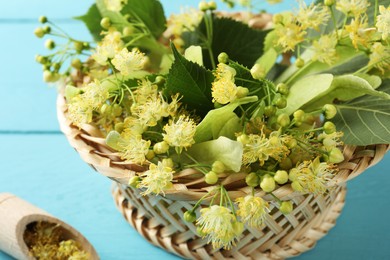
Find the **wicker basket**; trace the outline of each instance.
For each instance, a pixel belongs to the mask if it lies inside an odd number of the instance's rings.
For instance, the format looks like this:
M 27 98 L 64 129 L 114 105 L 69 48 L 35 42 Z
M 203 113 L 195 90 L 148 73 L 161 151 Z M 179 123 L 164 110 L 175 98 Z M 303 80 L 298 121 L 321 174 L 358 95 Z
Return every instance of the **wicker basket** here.
M 142 172 L 146 168 L 123 162 L 115 151 L 106 146 L 104 138 L 98 129 L 92 125 L 85 125 L 80 129 L 72 125 L 66 116 L 67 110 L 64 97 L 60 94 L 57 101 L 57 110 L 61 129 L 68 139 L 70 143 L 77 151 L 85 162 L 97 171 L 115 181 L 114 187 L 112 191 L 116 205 L 129 223 L 144 237 L 153 244 L 182 257 L 193 259 L 282 259 L 298 255 L 314 247 L 316 241 L 323 237 L 333 226 L 343 207 L 346 192 L 345 185 L 346 181 L 359 175 L 367 168 L 379 162 L 388 150 L 389 145 L 376 145 L 364 147 L 344 146 L 345 161 L 339 165 L 340 170 L 335 177 L 338 187 L 322 196 L 305 195 L 295 192 L 287 185 L 275 190 L 274 194 L 282 200 L 292 200 L 294 204 L 294 211 L 288 215 L 284 215 L 272 205 L 270 214 L 265 221 L 266 225 L 261 229 L 246 228 L 236 247 L 231 250 L 215 250 L 197 235 L 195 225 L 183 221 L 183 213 L 192 208 L 195 203 L 212 188 L 204 182 L 204 178 L 199 178 L 198 172 L 191 169 L 185 170 L 175 175 L 174 191 L 168 191 L 164 197 L 159 195 L 141 196 L 138 190 L 127 187 L 128 180 L 137 172 Z M 232 199 L 244 196 L 252 191 L 244 183 L 245 174 L 239 173 L 222 177 L 222 183 L 228 189 L 229 195 Z M 269 195 L 259 191 L 258 196 L 262 196 L 266 200 L 272 200 Z

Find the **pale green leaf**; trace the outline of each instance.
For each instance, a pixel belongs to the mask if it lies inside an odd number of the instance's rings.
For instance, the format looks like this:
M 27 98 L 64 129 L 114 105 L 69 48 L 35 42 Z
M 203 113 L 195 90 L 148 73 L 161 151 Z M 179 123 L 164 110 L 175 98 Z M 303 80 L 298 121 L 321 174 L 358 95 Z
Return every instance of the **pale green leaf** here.
M 110 147 L 118 151 L 122 151 L 122 149 L 120 145 L 119 144 L 124 141 L 121 136 L 117 131 L 111 131 L 106 137 L 106 144 Z
M 185 50 L 184 57 L 188 60 L 198 64 L 198 65 L 203 66 L 203 60 L 202 49 L 200 46 L 196 46 L 192 45 Z
M 271 70 L 273 66 L 274 66 L 279 54 L 278 53 L 274 48 L 269 48 L 256 62 L 256 64 L 259 64 L 264 70 L 266 74 Z
M 338 113 L 333 120 L 338 130 L 344 132 L 343 141 L 347 144 L 364 146 L 366 145 L 382 143 L 389 144 L 390 142 L 390 106 L 389 101 L 375 96 L 364 96 L 342 104 L 336 105 Z M 390 80 L 385 80 L 382 85 L 378 90 L 388 93 L 390 93 Z
M 226 122 L 230 120 L 236 116 L 234 110 L 240 105 L 249 103 L 254 102 L 258 100 L 256 96 L 246 97 L 235 101 L 227 105 L 220 108 L 211 110 L 207 114 L 197 127 L 196 132 L 194 138 L 197 143 L 203 142 L 212 139 L 217 139 L 222 131 L 225 135 L 232 136 L 236 132 L 237 126 L 232 127 L 232 129 L 227 129 L 225 126 Z
M 225 137 L 219 137 L 218 139 L 197 144 L 194 145 L 187 150 L 183 155 L 184 156 L 187 154 L 201 164 L 207 164 L 211 165 L 216 161 L 220 161 L 230 170 L 237 172 L 241 169 L 242 161 L 243 149 L 242 144 L 236 141 L 231 140 Z

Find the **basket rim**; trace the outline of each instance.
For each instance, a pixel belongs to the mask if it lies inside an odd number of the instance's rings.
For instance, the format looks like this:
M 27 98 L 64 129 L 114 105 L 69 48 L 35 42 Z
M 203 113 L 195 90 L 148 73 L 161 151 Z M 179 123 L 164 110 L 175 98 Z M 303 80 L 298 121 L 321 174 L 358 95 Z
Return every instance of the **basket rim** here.
M 91 124 L 84 124 L 80 128 L 72 124 L 67 117 L 67 109 L 65 97 L 60 89 L 57 99 L 57 116 L 61 130 L 66 137 L 72 147 L 78 152 L 82 159 L 90 165 L 95 170 L 107 177 L 119 183 L 127 185 L 129 180 L 137 173 L 144 172 L 148 168 L 121 160 L 119 154 L 108 147 L 105 143 L 105 139 L 99 130 Z M 377 145 L 360 146 L 345 145 L 343 151 L 345 160 L 338 165 L 339 170 L 333 179 L 336 185 L 340 185 L 358 176 L 366 169 L 378 163 L 390 148 L 388 144 L 375 144 Z M 199 172 L 193 169 L 185 169 L 175 175 L 174 189 L 165 191 L 165 196 L 168 198 L 184 200 L 197 200 L 217 186 L 209 186 L 204 181 L 204 177 L 194 179 Z M 222 176 L 223 181 L 220 183 L 227 187 L 229 195 L 233 199 L 247 195 L 252 191 L 250 187 L 243 187 L 245 173 L 238 173 Z M 294 191 L 290 185 L 284 185 L 274 190 L 273 194 L 281 199 L 291 199 L 296 194 L 301 194 Z M 272 200 L 271 196 L 262 191 L 258 191 L 255 196 L 260 196 L 267 200 Z M 185 184 L 178 182 L 180 180 L 186 180 Z

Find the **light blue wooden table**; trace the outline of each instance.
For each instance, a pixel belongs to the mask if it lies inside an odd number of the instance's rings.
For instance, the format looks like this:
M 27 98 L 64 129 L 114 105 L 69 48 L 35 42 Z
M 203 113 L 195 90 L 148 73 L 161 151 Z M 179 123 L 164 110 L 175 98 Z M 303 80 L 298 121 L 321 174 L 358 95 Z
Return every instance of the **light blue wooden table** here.
M 0 192 L 10 192 L 42 208 L 73 226 L 84 234 L 96 248 L 102 259 L 179 259 L 151 245 L 133 230 L 116 209 L 110 194 L 111 182 L 88 167 L 70 147 L 65 138 L 59 131 L 55 111 L 56 89 L 51 89 L 42 81 L 40 68 L 34 61 L 34 54 L 44 52 L 43 41 L 35 38 L 32 32 L 39 25 L 35 18 L 45 13 L 78 39 L 88 39 L 87 33 L 82 24 L 68 18 L 82 14 L 93 1 L 66 0 L 61 1 L 37 0 L 33 1 L 19 0 L 7 1 L 1 0 L 0 5 L 0 143 Z M 313 259 L 367 260 L 390 259 L 390 153 L 375 167 L 368 170 L 365 174 L 350 182 L 346 206 L 334 229 L 325 238 L 320 241 L 314 250 L 296 258 L 300 260 Z M 196 6 L 197 0 L 163 0 L 168 13 L 179 10 L 179 5 L 189 5 Z M 293 1 L 286 1 L 284 5 L 274 7 L 272 11 L 289 8 Z M 0 252 L 0 260 L 11 259 L 6 255 Z

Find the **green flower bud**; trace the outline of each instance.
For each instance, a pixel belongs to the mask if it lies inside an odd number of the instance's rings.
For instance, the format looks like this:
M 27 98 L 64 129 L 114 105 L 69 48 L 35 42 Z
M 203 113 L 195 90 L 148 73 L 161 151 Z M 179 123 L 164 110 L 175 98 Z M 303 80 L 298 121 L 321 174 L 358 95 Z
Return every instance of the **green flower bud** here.
M 211 10 L 216 10 L 217 9 L 217 5 L 215 1 L 210 1 L 208 4 L 208 9 Z
M 285 97 L 279 97 L 274 101 L 274 105 L 275 104 L 277 108 L 282 109 L 286 107 L 287 105 L 287 101 Z
M 212 171 L 208 172 L 205 176 L 205 182 L 208 184 L 212 185 L 217 183 L 219 178 L 218 177 L 217 173 L 216 173 Z
M 288 181 L 289 177 L 288 173 L 286 172 L 288 171 L 283 170 L 279 170 L 275 173 L 274 178 L 274 180 L 279 184 L 284 184 Z
M 335 163 L 342 163 L 340 162 L 344 161 L 344 156 L 341 150 L 336 147 L 333 147 L 329 153 L 329 155 L 328 162 Z
M 149 150 L 146 155 L 147 156 L 145 156 L 147 160 L 151 161 L 153 158 L 154 160 L 155 154 L 153 150 Z
M 194 212 L 190 211 L 186 211 L 183 216 L 183 217 L 186 222 L 190 222 L 191 223 L 195 221 L 196 219 L 196 214 Z
M 90 49 L 90 44 L 87 42 L 83 42 L 83 49 L 85 50 Z
M 223 173 L 226 169 L 225 165 L 220 161 L 215 161 L 212 165 L 212 171 L 216 173 Z
M 47 25 L 43 27 L 43 29 L 45 33 L 45 34 L 49 34 L 51 31 L 51 27 Z
M 58 72 L 60 70 L 61 66 L 61 64 L 59 63 L 53 63 L 52 66 L 54 70 L 54 71 Z
M 239 86 L 238 88 L 237 86 L 237 92 L 236 94 L 237 98 L 242 98 L 247 96 L 249 92 L 249 89 L 244 87 Z
M 141 179 L 139 176 L 134 176 L 130 178 L 128 185 L 134 188 L 137 188 L 138 184 L 140 183 Z
M 218 55 L 218 61 L 219 63 L 223 63 L 226 64 L 228 62 L 229 58 L 230 57 L 226 54 L 228 53 L 222 52 Z
M 293 210 L 293 205 L 292 201 L 283 201 L 280 205 L 280 206 L 279 210 L 284 214 L 286 215 L 291 213 Z
M 327 134 L 331 134 L 335 132 L 336 132 L 336 126 L 334 125 L 335 124 L 329 121 L 327 121 L 326 123 L 325 121 L 324 127 L 323 125 L 324 131 Z
M 101 27 L 105 29 L 109 29 L 111 25 L 111 22 L 109 18 L 107 17 L 105 17 L 101 19 L 100 23 Z
M 233 230 L 235 235 L 237 236 L 241 235 L 244 229 L 244 224 L 242 222 L 236 221 L 232 223 Z
M 277 123 L 282 127 L 287 127 L 290 123 L 291 122 L 288 114 L 284 113 L 283 113 L 279 115 L 277 119 Z
M 111 106 L 107 104 L 103 104 L 100 109 L 100 113 L 103 114 L 107 114 L 105 115 L 110 114 L 111 114 L 112 110 L 112 107 Z
M 293 181 L 291 184 L 292 189 L 295 191 L 301 192 L 303 191 L 303 187 L 300 185 L 298 181 Z
M 49 39 L 45 41 L 45 47 L 50 50 L 54 49 L 56 45 L 55 46 L 55 42 L 51 39 Z
M 115 131 L 118 131 L 116 132 L 121 133 L 124 129 L 124 123 L 120 122 L 120 123 L 115 124 Z
M 273 23 L 276 24 L 282 23 L 284 19 L 282 14 L 276 14 L 272 17 L 273 19 Z
M 289 88 L 286 84 L 282 83 L 279 83 L 276 87 L 277 92 L 284 95 L 288 95 L 289 93 Z
M 83 51 L 84 47 L 84 46 L 83 42 L 78 41 L 74 41 L 73 46 L 74 44 L 74 49 L 79 53 L 81 53 Z
M 266 106 L 264 109 L 264 113 L 267 117 L 271 117 L 271 116 L 275 115 L 275 114 L 277 110 L 275 106 Z
M 36 62 L 40 63 L 41 64 L 45 64 L 47 62 L 47 58 L 43 56 L 39 55 L 36 55 L 35 58 Z
M 122 107 L 120 105 L 116 104 L 114 104 L 113 107 L 112 112 L 115 117 L 117 117 L 121 115 L 122 113 Z
M 325 148 L 329 149 L 334 147 L 337 146 L 337 142 L 331 138 L 324 138 L 322 142 L 325 147 Z
M 39 20 L 39 22 L 43 24 L 47 22 L 48 20 L 46 16 L 40 16 L 38 20 Z
M 298 58 L 295 63 L 295 64 L 297 68 L 301 68 L 305 65 L 305 61 L 301 58 Z
M 258 176 L 255 172 L 252 172 L 246 176 L 245 180 L 247 185 L 251 187 L 255 187 L 259 185 L 259 180 L 260 180 Z
M 297 176 L 298 170 L 296 168 L 292 168 L 289 172 L 289 180 L 293 182 L 294 181 L 295 181 Z
M 325 106 L 324 104 L 323 110 L 322 108 L 325 117 L 326 119 L 330 119 L 334 118 L 337 113 L 337 110 L 335 106 L 331 104 L 326 104 Z
M 80 69 L 82 66 L 81 60 L 77 58 L 73 59 L 71 62 L 71 66 L 76 69 Z
M 246 134 L 242 134 L 237 137 L 237 141 L 241 143 L 243 145 L 245 145 L 249 143 L 249 138 Z
M 260 186 L 262 190 L 268 193 L 274 191 L 276 186 L 275 181 L 269 174 L 265 175 L 260 183 Z
M 39 38 L 42 38 L 45 34 L 45 30 L 44 32 L 43 28 L 39 27 L 35 29 L 34 32 L 35 36 Z
M 126 37 L 132 35 L 134 32 L 134 27 L 130 26 L 126 26 L 125 28 L 124 26 L 122 33 L 124 37 Z
M 57 73 L 52 72 L 48 70 L 45 70 L 43 73 L 43 80 L 48 83 L 50 83 L 58 81 L 60 77 L 61 76 Z
M 331 6 L 335 4 L 335 0 L 325 0 L 324 3 L 326 6 Z
M 156 143 L 153 147 L 153 151 L 157 154 L 162 154 L 166 153 L 169 149 L 170 148 L 167 142 L 164 141 Z
M 256 79 L 263 79 L 266 75 L 265 69 L 259 64 L 255 64 L 251 69 L 250 72 L 253 78 Z
M 167 167 L 169 167 L 173 169 L 174 167 L 174 163 L 172 159 L 170 158 L 164 158 L 162 161 L 163 165 Z
M 164 77 L 162 76 L 157 76 L 155 79 L 155 84 L 159 85 L 157 86 L 163 86 L 161 85 L 165 84 L 166 81 Z
M 297 140 L 294 138 L 289 138 L 285 143 L 286 146 L 290 149 L 291 149 L 297 146 Z
M 205 1 L 201 1 L 200 3 L 199 1 L 198 7 L 200 11 L 204 12 L 208 10 L 209 6 L 207 2 Z
M 303 122 L 305 120 L 306 114 L 303 110 L 298 110 L 293 113 L 293 118 L 294 116 L 295 121 L 299 122 Z
M 287 170 L 291 169 L 293 165 L 292 166 L 292 162 L 290 158 L 288 157 L 284 158 L 279 164 L 280 168 L 283 170 Z

